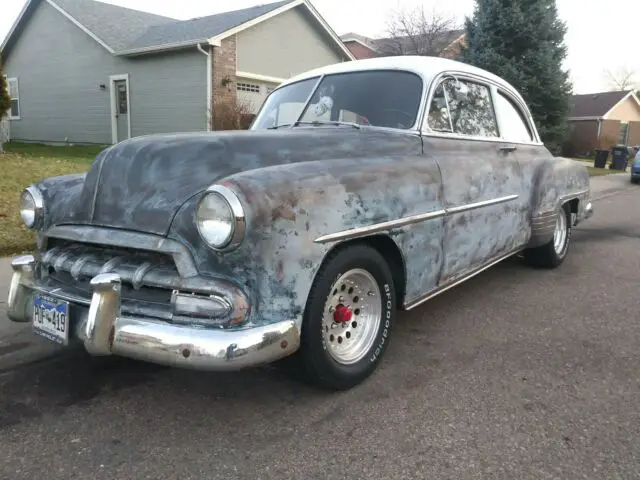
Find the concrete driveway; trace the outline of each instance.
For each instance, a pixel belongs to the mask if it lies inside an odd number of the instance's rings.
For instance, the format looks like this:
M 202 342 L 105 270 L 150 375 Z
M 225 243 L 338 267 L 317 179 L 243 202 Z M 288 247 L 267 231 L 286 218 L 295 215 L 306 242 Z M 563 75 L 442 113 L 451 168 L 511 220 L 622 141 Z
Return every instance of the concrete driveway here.
M 348 392 L 329 394 L 297 384 L 270 367 L 229 374 L 212 374 L 171 369 L 117 358 L 92 359 L 78 351 L 50 358 L 41 341 L 34 343 L 27 325 L 21 328 L 1 323 L 4 354 L 0 358 L 0 433 L 0 478 L 96 479 L 133 478 L 289 478 L 550 479 L 640 479 L 640 371 L 638 305 L 640 210 L 629 206 L 640 201 L 640 187 L 630 185 L 626 174 L 594 178 L 595 216 L 575 231 L 573 248 L 565 264 L 555 271 L 533 270 L 511 259 L 400 317 L 382 367 L 368 382 Z M 16 364 L 16 352 L 33 352 L 19 361 L 43 358 L 40 362 Z M 7 353 L 16 342 L 28 344 Z

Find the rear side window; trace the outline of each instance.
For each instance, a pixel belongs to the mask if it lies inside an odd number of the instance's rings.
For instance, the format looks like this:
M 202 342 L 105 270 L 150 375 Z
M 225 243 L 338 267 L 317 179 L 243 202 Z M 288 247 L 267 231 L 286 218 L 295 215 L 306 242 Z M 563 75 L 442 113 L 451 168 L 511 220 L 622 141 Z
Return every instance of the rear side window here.
M 533 136 L 524 115 L 521 110 L 517 105 L 501 92 L 498 92 L 496 99 L 496 109 L 500 118 L 501 130 L 501 137 L 508 141 L 525 143 L 533 141 Z
M 433 131 L 453 133 L 466 136 L 498 138 L 498 126 L 489 88 L 482 84 L 465 80 L 456 81 L 452 79 L 446 79 L 440 83 L 436 89 L 429 110 L 428 125 Z

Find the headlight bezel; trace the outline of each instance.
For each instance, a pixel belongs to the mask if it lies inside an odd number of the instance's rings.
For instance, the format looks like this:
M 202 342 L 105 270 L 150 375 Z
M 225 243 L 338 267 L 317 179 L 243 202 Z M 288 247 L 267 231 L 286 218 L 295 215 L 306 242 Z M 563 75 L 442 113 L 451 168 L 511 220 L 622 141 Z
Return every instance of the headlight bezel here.
M 216 183 L 205 190 L 196 204 L 194 212 L 194 221 L 200 237 L 209 248 L 217 252 L 224 253 L 235 249 L 241 244 L 244 238 L 246 229 L 246 220 L 244 208 L 237 194 L 231 188 Z M 203 233 L 200 227 L 200 220 L 198 216 L 198 212 L 202 203 L 209 195 L 217 195 L 224 201 L 229 209 L 232 218 L 231 233 L 222 245 L 212 245 Z
M 29 230 L 36 230 L 42 227 L 44 222 L 45 210 L 44 197 L 38 188 L 34 185 L 30 185 L 22 191 L 20 199 L 20 216 L 23 223 Z M 30 226 L 23 214 L 25 199 L 27 195 L 30 196 L 33 201 L 33 221 Z

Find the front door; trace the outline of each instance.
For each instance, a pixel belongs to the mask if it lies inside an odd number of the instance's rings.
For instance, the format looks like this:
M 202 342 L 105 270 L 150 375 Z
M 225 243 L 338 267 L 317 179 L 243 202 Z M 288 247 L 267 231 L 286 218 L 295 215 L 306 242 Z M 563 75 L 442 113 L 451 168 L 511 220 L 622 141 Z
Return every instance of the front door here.
M 116 132 L 116 142 L 119 142 L 129 138 L 129 113 L 128 86 L 128 82 L 125 80 L 114 80 L 115 102 L 114 108 L 116 121 L 115 120 Z
M 432 151 L 440 167 L 443 186 L 443 196 L 446 210 L 444 240 L 444 262 L 439 280 L 440 285 L 448 283 L 519 247 L 526 233 L 528 196 L 524 194 L 521 167 L 500 140 L 497 119 L 494 111 L 490 85 L 474 80 L 459 79 L 459 83 L 447 77 L 436 89 L 428 113 L 428 125 L 432 133 L 424 138 L 425 153 Z

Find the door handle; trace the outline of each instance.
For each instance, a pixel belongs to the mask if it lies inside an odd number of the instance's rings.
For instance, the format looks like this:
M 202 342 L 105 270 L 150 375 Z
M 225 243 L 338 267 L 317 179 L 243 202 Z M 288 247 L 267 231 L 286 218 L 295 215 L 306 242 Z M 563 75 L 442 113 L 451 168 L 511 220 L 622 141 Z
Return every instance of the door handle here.
M 513 152 L 517 150 L 517 147 L 512 145 L 507 146 L 507 145 L 500 147 L 500 151 L 507 152 Z

